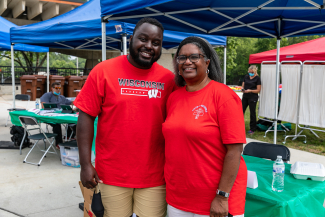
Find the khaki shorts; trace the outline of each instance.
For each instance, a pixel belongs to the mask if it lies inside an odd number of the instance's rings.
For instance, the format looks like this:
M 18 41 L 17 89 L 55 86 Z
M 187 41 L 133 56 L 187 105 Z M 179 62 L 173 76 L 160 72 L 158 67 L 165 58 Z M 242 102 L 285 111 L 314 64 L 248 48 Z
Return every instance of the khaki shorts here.
M 99 188 L 101 193 L 102 202 L 105 208 L 104 217 L 130 217 L 134 213 L 140 217 L 165 217 L 166 215 L 167 204 L 166 201 L 166 189 L 165 185 L 149 188 L 128 188 L 109 185 L 103 184 L 99 184 Z

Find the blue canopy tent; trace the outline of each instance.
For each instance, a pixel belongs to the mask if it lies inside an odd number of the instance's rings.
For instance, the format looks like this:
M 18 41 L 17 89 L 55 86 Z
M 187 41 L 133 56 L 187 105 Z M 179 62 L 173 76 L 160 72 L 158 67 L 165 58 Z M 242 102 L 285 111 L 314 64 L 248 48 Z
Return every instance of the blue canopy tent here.
M 16 25 L 1 17 L 0 18 L 0 51 L 11 51 L 11 57 L 12 77 L 12 83 L 13 103 L 13 108 L 15 108 L 15 84 L 14 63 L 14 49 L 19 51 L 38 52 L 47 52 L 50 50 L 46 47 L 35 46 L 31 45 L 23 44 L 12 45 L 10 42 L 10 28 L 15 27 Z
M 53 48 L 102 50 L 101 41 L 102 33 L 101 29 L 100 4 L 100 0 L 92 0 L 62 15 L 45 21 L 30 25 L 11 28 L 10 32 L 11 42 L 16 43 L 24 43 L 45 46 Z M 113 21 L 105 24 L 106 30 L 106 49 L 121 51 L 123 46 L 122 38 L 132 35 L 135 25 L 117 21 Z M 189 35 L 188 33 L 177 32 L 173 31 L 166 31 L 164 35 L 163 47 L 167 49 L 176 47 L 181 41 Z M 226 37 L 207 35 L 200 34 L 214 46 L 226 46 Z
M 129 1 L 111 0 L 101 0 L 101 8 L 102 22 L 114 20 L 131 23 L 136 23 L 140 18 L 148 16 L 157 18 L 164 25 L 165 29 L 185 32 L 211 34 L 215 34 L 227 36 L 267 38 L 277 38 L 276 76 L 275 87 L 276 85 L 274 123 L 275 127 L 277 123 L 277 119 L 279 72 L 279 56 L 280 40 L 284 37 L 310 35 L 325 34 L 325 16 L 323 16 L 325 0 L 249 0 L 245 1 L 239 0 L 226 1 L 216 0 L 205 0 L 201 1 L 193 0 L 158 0 L 154 1 L 148 0 L 134 0 L 131 5 Z M 275 129 L 274 134 L 274 143 L 276 144 L 277 131 Z M 103 32 L 105 30 L 103 25 Z
M 134 24 L 129 24 L 124 22 L 114 21 L 104 24 L 105 28 L 105 33 L 101 32 L 100 0 L 91 0 L 71 11 L 57 17 L 41 22 L 29 25 L 10 28 L 10 39 L 12 43 L 24 43 L 34 45 L 44 46 L 52 48 L 69 49 L 98 50 L 103 50 L 104 59 L 106 59 L 106 49 L 118 51 L 123 50 L 123 53 L 126 54 L 128 45 L 127 40 L 129 36 L 133 34 Z M 164 36 L 163 47 L 166 49 L 177 47 L 183 39 L 194 34 L 172 31 L 165 31 Z M 203 37 L 214 46 L 224 46 L 225 52 L 226 54 L 226 37 L 224 36 L 197 34 L 197 36 Z M 101 44 L 103 34 L 105 39 L 106 45 L 102 48 Z M 227 61 L 225 57 L 223 61 Z

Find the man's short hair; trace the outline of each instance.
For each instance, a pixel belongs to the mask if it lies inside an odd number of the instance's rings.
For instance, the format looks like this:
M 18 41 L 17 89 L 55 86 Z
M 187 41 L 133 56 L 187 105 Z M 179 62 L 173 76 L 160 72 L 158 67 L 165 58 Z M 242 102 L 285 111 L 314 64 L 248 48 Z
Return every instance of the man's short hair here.
M 61 83 L 57 82 L 53 82 L 55 83 L 52 83 L 51 87 L 54 88 L 56 86 L 61 86 Z
M 163 25 L 160 22 L 154 18 L 149 17 L 145 17 L 143 18 L 140 20 L 139 20 L 134 29 L 133 34 L 134 35 L 136 31 L 142 24 L 147 23 L 154 25 L 158 27 L 162 30 L 163 33 L 164 31 Z

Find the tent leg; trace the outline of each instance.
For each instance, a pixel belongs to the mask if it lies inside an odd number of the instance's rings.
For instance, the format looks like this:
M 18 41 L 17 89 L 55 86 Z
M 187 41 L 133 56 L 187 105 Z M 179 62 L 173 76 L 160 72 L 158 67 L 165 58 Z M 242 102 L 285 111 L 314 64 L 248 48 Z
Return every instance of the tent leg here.
M 123 55 L 127 55 L 127 35 L 125 34 L 122 35 L 123 45 Z
M 104 22 L 102 22 L 102 61 L 105 61 L 106 59 L 106 23 Z
M 79 76 L 78 65 L 78 56 L 76 60 L 77 76 Z
M 227 47 L 225 45 L 224 47 L 224 84 L 226 84 L 226 64 L 227 60 L 226 62 L 226 58 L 227 54 L 226 56 L 227 51 Z
M 12 80 L 12 87 L 13 103 L 13 108 L 15 108 L 15 78 L 14 63 L 14 44 L 11 44 L 11 64 Z
M 275 92 L 276 90 L 275 97 L 275 108 L 274 125 L 274 139 L 273 143 L 276 144 L 277 144 L 277 126 L 278 110 L 278 106 L 279 88 L 279 78 L 280 60 L 279 58 L 280 54 L 280 43 L 281 39 L 277 39 L 277 47 L 276 64 L 276 79 L 275 86 L 276 84 Z
M 49 81 L 49 52 L 47 52 L 47 92 L 49 92 L 49 84 L 50 86 Z

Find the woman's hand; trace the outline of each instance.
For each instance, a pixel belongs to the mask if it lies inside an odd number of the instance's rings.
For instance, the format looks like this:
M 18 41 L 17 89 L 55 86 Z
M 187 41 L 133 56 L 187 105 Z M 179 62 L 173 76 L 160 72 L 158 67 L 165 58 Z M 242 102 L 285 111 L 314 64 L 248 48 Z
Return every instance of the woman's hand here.
M 211 204 L 210 213 L 210 217 L 223 217 L 228 216 L 228 198 L 222 197 L 224 196 L 217 195 L 216 196 L 213 200 Z
M 243 93 L 252 93 L 252 90 L 248 89 L 243 91 L 245 92 Z

